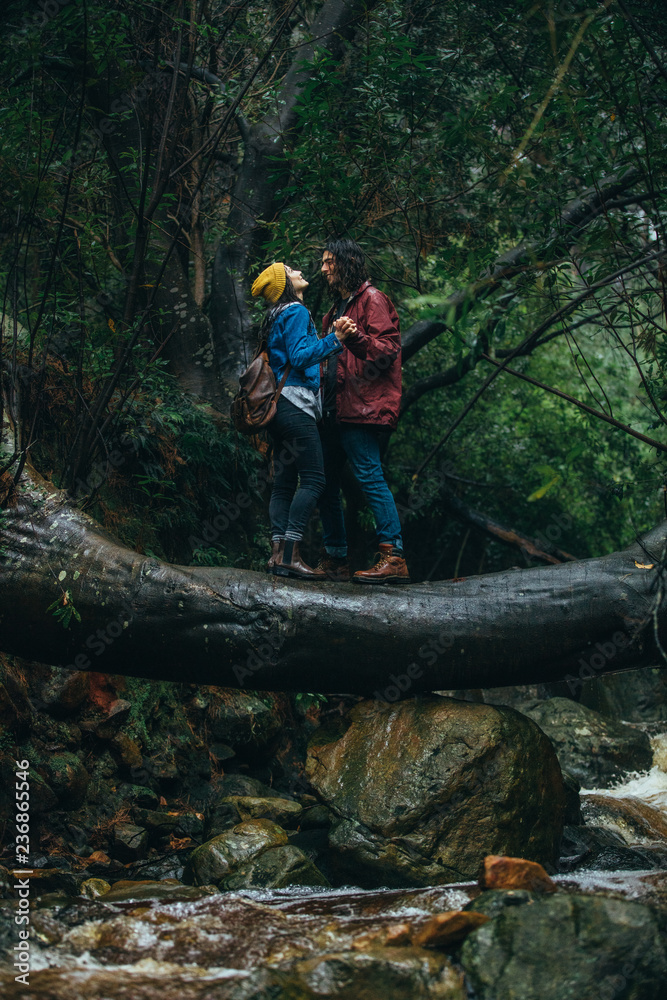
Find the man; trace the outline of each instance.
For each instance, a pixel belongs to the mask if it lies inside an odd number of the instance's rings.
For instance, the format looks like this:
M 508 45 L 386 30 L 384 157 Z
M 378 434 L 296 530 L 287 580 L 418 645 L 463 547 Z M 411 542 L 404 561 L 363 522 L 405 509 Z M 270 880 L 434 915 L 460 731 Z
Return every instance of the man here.
M 332 240 L 327 243 L 322 258 L 322 273 L 334 296 L 334 305 L 323 319 L 324 334 L 328 333 L 337 319 L 347 315 L 356 325 L 356 332 L 346 339 L 347 350 L 323 363 L 323 418 L 320 424 L 326 480 L 325 490 L 319 502 L 323 528 L 324 551 L 319 565 L 330 579 L 342 582 L 350 579 L 345 528 L 341 498 L 341 475 L 344 464 L 348 460 L 375 518 L 379 555 L 372 569 L 354 573 L 353 581 L 362 584 L 409 584 L 410 578 L 404 557 L 400 522 L 394 500 L 383 473 L 380 458 L 382 444 L 397 424 L 401 395 L 401 342 L 398 316 L 389 298 L 372 285 L 367 276 L 363 250 L 351 240 Z

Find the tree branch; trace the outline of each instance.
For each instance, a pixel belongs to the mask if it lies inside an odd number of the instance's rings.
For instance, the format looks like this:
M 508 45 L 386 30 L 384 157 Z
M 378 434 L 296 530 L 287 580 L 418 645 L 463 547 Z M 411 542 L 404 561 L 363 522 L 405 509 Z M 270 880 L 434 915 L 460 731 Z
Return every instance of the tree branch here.
M 442 318 L 453 316 L 454 324 L 472 303 L 485 298 L 499 287 L 502 282 L 523 272 L 527 266 L 538 267 L 536 261 L 541 258 L 556 259 L 559 244 L 566 239 L 570 243 L 576 239 L 580 232 L 606 209 L 609 202 L 636 183 L 641 177 L 640 170 L 631 166 L 620 175 L 614 174 L 602 179 L 599 184 L 588 189 L 568 204 L 561 214 L 558 226 L 552 230 L 546 240 L 520 244 L 500 257 L 488 272 L 462 290 L 452 294 L 438 310 Z M 404 362 L 447 328 L 440 319 L 419 322 L 405 332 L 402 338 L 402 357 Z
M 23 475 L 17 499 L 5 510 L 0 530 L 0 569 L 4 594 L 0 609 L 0 650 L 41 662 L 167 680 L 187 678 L 194 682 L 266 690 L 381 692 L 391 681 L 391 672 L 408 675 L 408 692 L 471 687 L 488 687 L 563 679 L 594 655 L 599 673 L 652 664 L 657 656 L 652 615 L 662 630 L 667 623 L 665 603 L 656 599 L 660 555 L 667 539 L 667 521 L 631 549 L 601 558 L 492 574 L 466 580 L 363 592 L 353 585 L 315 585 L 234 569 L 209 569 L 169 565 L 124 548 L 83 513 L 68 505 L 66 497 L 31 471 Z M 82 617 L 67 629 L 46 609 L 62 594 Z
M 512 528 L 508 528 L 479 511 L 469 506 L 452 492 L 444 489 L 442 496 L 446 505 L 453 514 L 462 521 L 479 529 L 494 539 L 510 546 L 515 547 L 529 556 L 549 564 L 558 564 L 569 561 L 576 561 L 576 557 L 550 544 L 531 539 Z
M 559 397 L 567 401 L 588 413 L 606 422 L 658 450 L 667 453 L 667 445 L 634 430 L 629 426 L 602 411 L 593 408 L 556 388 L 549 386 L 529 376 L 505 366 L 485 354 L 483 359 L 495 366 L 499 370 L 503 371 Z

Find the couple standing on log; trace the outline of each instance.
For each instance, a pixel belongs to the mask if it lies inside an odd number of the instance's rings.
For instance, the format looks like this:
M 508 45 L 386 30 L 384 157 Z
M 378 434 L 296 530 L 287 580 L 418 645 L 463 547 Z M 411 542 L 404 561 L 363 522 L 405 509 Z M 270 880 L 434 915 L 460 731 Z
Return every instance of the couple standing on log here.
M 373 568 L 355 573 L 352 581 L 363 584 L 410 583 L 396 505 L 384 477 L 380 457 L 383 439 L 396 427 L 401 395 L 401 343 L 398 316 L 389 298 L 372 285 L 367 275 L 363 250 L 351 240 L 332 240 L 325 245 L 320 269 L 336 301 L 323 320 L 323 335 L 321 340 L 302 300 L 308 282 L 301 272 L 277 262 L 261 272 L 252 287 L 252 294 L 266 299 L 269 361 L 278 385 L 289 363 L 290 367 L 269 428 L 276 452 L 287 443 L 295 459 L 276 468 L 269 510 L 272 529 L 272 553 L 268 566 L 270 573 L 307 580 L 346 582 L 351 580 L 341 494 L 341 474 L 348 461 L 375 518 L 379 553 Z M 318 502 L 323 528 L 323 548 L 317 568 L 308 567 L 300 552 L 300 544 L 310 518 Z

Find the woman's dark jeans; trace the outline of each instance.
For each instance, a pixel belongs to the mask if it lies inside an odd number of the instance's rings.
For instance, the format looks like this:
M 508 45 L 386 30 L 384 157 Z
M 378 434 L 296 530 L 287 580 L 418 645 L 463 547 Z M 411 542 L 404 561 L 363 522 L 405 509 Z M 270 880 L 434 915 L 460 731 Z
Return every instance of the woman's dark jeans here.
M 322 449 L 316 422 L 311 416 L 281 396 L 278 401 L 276 415 L 268 427 L 273 438 L 274 450 L 274 478 L 269 510 L 272 528 L 272 539 L 283 538 L 301 541 L 307 525 L 325 485 Z

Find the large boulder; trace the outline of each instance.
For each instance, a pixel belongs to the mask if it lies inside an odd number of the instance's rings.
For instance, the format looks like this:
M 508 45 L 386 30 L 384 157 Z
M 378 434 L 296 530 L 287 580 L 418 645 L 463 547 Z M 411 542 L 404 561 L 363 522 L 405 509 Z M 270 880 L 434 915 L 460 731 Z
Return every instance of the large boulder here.
M 526 892 L 521 900 L 517 894 L 484 893 L 471 908 L 491 916 L 492 920 L 470 934 L 462 947 L 461 961 L 478 1000 L 563 1000 L 567 998 L 606 1000 L 651 1000 L 661 995 L 667 970 L 667 957 L 654 915 L 648 907 L 632 901 L 596 896 L 558 894 L 538 899 Z
M 512 709 L 428 695 L 392 705 L 369 701 L 358 704 L 343 718 L 327 724 L 312 734 L 306 768 L 311 781 L 335 817 L 329 836 L 342 875 L 362 885 L 419 885 L 440 884 L 476 877 L 487 854 L 506 854 L 550 864 L 556 862 L 565 806 L 565 795 L 560 768 L 551 744 L 535 724 Z
M 649 770 L 652 765 L 652 752 L 649 738 L 645 732 L 611 719 L 567 698 L 556 697 L 540 703 L 527 703 L 520 710 L 535 721 L 553 743 L 563 770 L 568 772 L 584 787 L 610 787 L 628 772 Z

